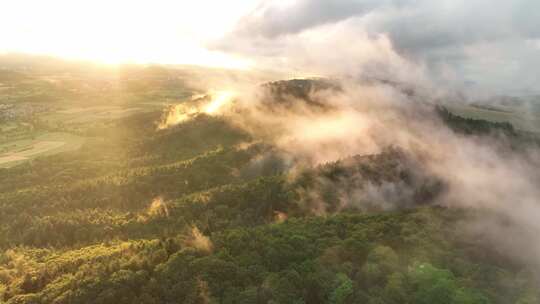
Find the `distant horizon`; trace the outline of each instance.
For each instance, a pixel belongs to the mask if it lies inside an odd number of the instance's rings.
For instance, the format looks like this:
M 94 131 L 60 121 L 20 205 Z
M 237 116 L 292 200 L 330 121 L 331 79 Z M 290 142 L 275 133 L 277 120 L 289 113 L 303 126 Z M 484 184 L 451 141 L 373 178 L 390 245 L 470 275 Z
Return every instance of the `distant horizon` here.
M 299 72 L 292 72 L 286 73 L 282 71 L 276 71 L 259 69 L 255 68 L 251 69 L 241 69 L 233 67 L 223 67 L 184 63 L 164 63 L 150 62 L 144 63 L 132 62 L 106 63 L 89 59 L 82 59 L 64 58 L 60 56 L 45 54 L 36 54 L 20 52 L 0 52 L 0 69 L 7 69 L 2 64 L 2 60 L 11 57 L 20 57 L 20 59 L 29 58 L 36 60 L 44 59 L 56 61 L 68 64 L 78 64 L 89 65 L 102 68 L 111 69 L 122 67 L 153 67 L 176 68 L 189 68 L 202 69 L 219 70 L 235 72 L 244 72 L 277 73 L 283 76 L 283 78 L 276 78 L 276 80 L 281 79 L 330 78 L 335 78 L 335 76 L 327 75 L 306 74 Z M 535 98 L 540 97 L 540 90 L 536 91 L 532 90 L 510 90 L 502 92 L 490 92 L 484 97 L 474 98 L 468 101 L 484 101 L 481 99 L 488 99 L 510 97 L 526 98 L 531 97 Z M 455 92 L 466 92 L 466 90 L 459 90 Z
M 169 0 L 114 1 L 98 0 L 90 2 L 79 0 L 19 0 L 0 5 L 0 52 L 19 52 L 103 63 L 190 65 L 247 70 L 252 69 L 271 69 L 329 75 L 355 75 L 366 73 L 449 89 L 455 88 L 483 92 L 538 92 L 540 83 L 537 73 L 540 67 L 540 2 L 533 0 L 502 1 L 494 3 L 486 0 L 456 1 L 405 0 L 401 1 L 327 0 L 245 0 L 217 1 L 203 0 L 188 4 Z

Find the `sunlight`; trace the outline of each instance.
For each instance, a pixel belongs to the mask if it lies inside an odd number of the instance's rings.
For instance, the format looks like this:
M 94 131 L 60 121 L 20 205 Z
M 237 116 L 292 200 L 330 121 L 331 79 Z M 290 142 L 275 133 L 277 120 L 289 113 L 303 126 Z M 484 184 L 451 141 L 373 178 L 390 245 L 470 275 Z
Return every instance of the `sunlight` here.
M 175 105 L 170 107 L 166 110 L 166 114 L 163 120 L 158 124 L 158 129 L 163 130 L 187 121 L 202 113 L 213 116 L 223 113 L 224 106 L 232 102 L 235 95 L 232 91 L 216 91 L 202 97 L 210 96 L 211 100 L 203 105 L 186 104 L 184 103 Z
M 221 108 L 226 104 L 232 101 L 233 95 L 233 93 L 228 91 L 223 91 L 215 93 L 215 96 L 211 102 L 204 108 L 204 112 L 211 115 L 214 114 L 218 113 Z
M 0 5 L 0 52 L 18 52 L 56 56 L 68 59 L 87 60 L 110 64 L 131 63 L 186 64 L 239 69 L 249 69 L 252 63 L 247 59 L 209 49 L 205 46 L 210 40 L 219 38 L 232 29 L 238 18 L 253 6 L 252 1 L 236 0 L 223 2 L 199 1 L 189 4 L 189 10 L 186 10 L 186 3 L 165 0 L 149 1 L 110 1 L 100 0 L 89 2 L 65 0 L 39 1 L 35 0 L 20 0 Z

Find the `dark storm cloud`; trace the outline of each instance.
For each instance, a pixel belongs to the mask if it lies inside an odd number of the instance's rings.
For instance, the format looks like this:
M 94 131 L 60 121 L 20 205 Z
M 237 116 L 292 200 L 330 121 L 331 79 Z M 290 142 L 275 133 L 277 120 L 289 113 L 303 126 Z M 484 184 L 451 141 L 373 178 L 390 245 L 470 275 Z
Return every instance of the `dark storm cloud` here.
M 311 51 L 310 43 L 303 45 L 306 32 L 315 32 L 322 29 L 328 33 L 328 28 L 336 26 L 342 29 L 335 35 L 342 35 L 338 41 L 348 40 L 352 47 L 362 39 L 371 39 L 382 34 L 389 38 L 393 50 L 406 59 L 423 66 L 431 78 L 447 83 L 464 84 L 476 83 L 479 87 L 514 90 L 525 90 L 540 86 L 540 81 L 536 76 L 540 63 L 540 1 L 532 0 L 499 1 L 487 0 L 343 0 L 299 0 L 286 5 L 278 5 L 280 1 L 265 1 L 255 10 L 240 21 L 236 29 L 221 41 L 215 43 L 212 47 L 270 61 L 274 58 L 294 60 L 291 55 Z M 334 46 L 331 34 L 322 37 L 328 40 L 328 54 L 342 51 Z M 347 45 L 338 45 L 342 48 Z

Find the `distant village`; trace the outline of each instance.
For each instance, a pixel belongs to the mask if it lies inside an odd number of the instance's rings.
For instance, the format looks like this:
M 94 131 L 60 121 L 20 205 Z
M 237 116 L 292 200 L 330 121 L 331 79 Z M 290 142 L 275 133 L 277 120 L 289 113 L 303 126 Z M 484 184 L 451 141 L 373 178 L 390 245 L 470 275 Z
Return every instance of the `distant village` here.
M 3 123 L 17 121 L 22 119 L 24 120 L 29 119 L 38 113 L 41 113 L 47 110 L 47 107 L 43 105 L 29 104 L 25 103 L 21 104 L 0 104 L 0 123 Z

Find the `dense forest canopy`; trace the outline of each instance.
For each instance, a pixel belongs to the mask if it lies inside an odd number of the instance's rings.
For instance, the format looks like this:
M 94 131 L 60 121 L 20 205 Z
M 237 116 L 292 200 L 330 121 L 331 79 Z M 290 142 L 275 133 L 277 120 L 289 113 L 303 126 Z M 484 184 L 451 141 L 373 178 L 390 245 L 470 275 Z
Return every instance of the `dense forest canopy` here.
M 293 119 L 302 114 L 318 122 L 321 115 L 342 117 L 340 100 L 325 104 L 327 93 L 340 94 L 348 89 L 326 80 L 297 80 L 270 83 L 262 86 L 264 101 L 255 108 L 238 108 L 219 116 L 196 112 L 188 119 L 167 128 L 156 128 L 165 116 L 160 106 L 119 118 L 90 123 L 55 125 L 87 139 L 78 149 L 32 159 L 0 170 L 0 301 L 11 303 L 390 303 L 470 303 L 531 304 L 540 302 L 539 272 L 532 260 L 493 245 L 492 234 L 479 234 L 468 226 L 486 217 L 512 228 L 516 219 L 488 209 L 449 205 L 454 185 L 428 159 L 422 149 L 380 139 L 382 150 L 360 153 L 348 149 L 332 160 L 306 156 L 309 152 L 325 152 L 338 146 L 334 138 L 315 151 L 313 144 L 296 152 L 283 135 L 293 126 L 261 116 L 261 112 Z M 532 159 L 531 151 L 538 149 L 538 141 L 509 124 L 463 118 L 430 103 L 413 108 L 457 139 L 493 143 L 495 150 Z M 132 103 L 140 99 L 168 98 L 164 92 L 174 93 L 181 84 L 159 68 L 144 73 L 163 91 L 142 96 L 136 82 L 140 75 L 125 83 Z M 417 114 L 406 111 L 399 123 L 412 124 Z M 253 115 L 267 130 L 245 127 L 252 122 L 247 115 Z M 35 128 L 52 128 L 51 122 L 39 121 Z M 311 138 L 299 145 L 309 145 L 316 139 Z M 278 126 L 276 133 L 269 134 L 270 127 Z M 354 135 L 355 128 L 344 131 Z M 18 98 L 15 103 L 29 102 Z M 387 104 L 380 111 L 387 113 Z

